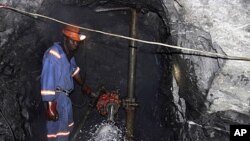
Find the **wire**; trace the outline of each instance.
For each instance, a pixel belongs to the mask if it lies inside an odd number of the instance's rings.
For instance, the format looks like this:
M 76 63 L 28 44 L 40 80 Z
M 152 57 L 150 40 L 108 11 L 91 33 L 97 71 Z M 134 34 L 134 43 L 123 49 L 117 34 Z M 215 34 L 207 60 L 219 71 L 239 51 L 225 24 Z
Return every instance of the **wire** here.
M 68 23 L 54 18 L 39 14 L 35 13 L 28 12 L 11 7 L 4 5 L 0 4 L 0 8 L 3 8 L 12 10 L 16 12 L 21 13 L 25 15 L 29 15 L 37 19 L 38 17 L 53 21 L 59 23 L 75 27 L 88 31 L 102 34 L 115 37 L 121 38 L 123 39 L 135 41 L 147 44 L 163 46 L 164 47 L 177 49 L 182 50 L 195 52 L 206 55 L 210 57 L 213 57 L 225 59 L 235 60 L 250 61 L 250 58 L 246 57 L 242 57 L 229 55 L 226 55 L 218 53 L 211 52 L 198 50 L 194 49 L 186 48 L 178 46 L 166 44 L 164 43 L 150 41 L 129 37 L 122 35 L 106 32 L 89 28 L 79 26 L 71 24 Z
M 0 113 L 1 115 L 4 119 L 8 126 L 8 127 L 12 134 L 13 140 L 16 141 L 16 138 L 14 132 L 11 127 L 8 121 L 4 115 L 1 109 L 0 108 Z M 0 5 L 0 7 L 1 7 L 1 6 Z

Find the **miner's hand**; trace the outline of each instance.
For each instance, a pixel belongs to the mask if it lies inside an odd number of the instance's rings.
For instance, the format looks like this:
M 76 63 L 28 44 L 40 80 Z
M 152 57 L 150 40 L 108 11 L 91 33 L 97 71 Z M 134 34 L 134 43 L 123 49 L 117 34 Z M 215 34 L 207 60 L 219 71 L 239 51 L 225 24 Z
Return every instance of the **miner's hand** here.
M 57 102 L 55 101 L 51 101 L 47 102 L 47 118 L 48 120 L 57 121 L 59 119 L 59 115 L 56 108 Z

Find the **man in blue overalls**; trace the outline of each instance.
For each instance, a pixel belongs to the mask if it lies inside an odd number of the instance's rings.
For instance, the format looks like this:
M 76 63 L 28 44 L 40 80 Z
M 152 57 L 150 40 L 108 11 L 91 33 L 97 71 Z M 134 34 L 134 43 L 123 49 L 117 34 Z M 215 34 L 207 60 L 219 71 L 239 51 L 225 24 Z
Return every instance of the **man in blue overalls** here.
M 84 35 L 80 34 L 80 29 L 76 27 L 70 26 L 65 26 L 62 31 L 64 36 L 62 43 L 57 42 L 45 52 L 43 59 L 43 67 L 41 77 L 41 90 L 42 100 L 46 103 L 47 123 L 47 136 L 48 140 L 67 141 L 71 130 L 72 130 L 74 124 L 73 119 L 72 108 L 71 101 L 68 96 L 74 87 L 73 82 L 73 77 L 80 86 L 82 86 L 83 93 L 90 94 L 91 92 L 91 88 L 84 84 L 81 78 L 79 73 L 80 69 L 76 64 L 74 56 L 73 56 L 79 47 L 80 43 L 87 37 Z

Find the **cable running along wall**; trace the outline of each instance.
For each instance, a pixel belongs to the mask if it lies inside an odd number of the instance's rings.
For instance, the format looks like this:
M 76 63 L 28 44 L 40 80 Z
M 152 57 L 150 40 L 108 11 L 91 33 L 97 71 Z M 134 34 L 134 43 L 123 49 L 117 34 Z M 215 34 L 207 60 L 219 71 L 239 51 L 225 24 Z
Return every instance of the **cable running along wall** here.
M 83 30 L 92 32 L 99 33 L 104 35 L 116 37 L 128 40 L 131 40 L 147 44 L 163 46 L 162 47 L 177 49 L 180 50 L 199 53 L 197 54 L 191 54 L 194 55 L 202 55 L 205 57 L 209 57 L 220 58 L 224 59 L 235 60 L 250 61 L 250 58 L 246 57 L 234 56 L 230 55 L 226 55 L 218 53 L 211 52 L 199 50 L 187 48 L 182 47 L 158 42 L 149 41 L 140 39 L 132 38 L 127 36 L 111 33 L 106 32 L 89 28 L 79 26 L 71 24 L 68 23 L 54 18 L 39 14 L 30 12 L 28 12 L 11 7 L 6 5 L 0 4 L 0 9 L 2 8 L 11 10 L 22 14 L 31 16 L 36 19 L 39 18 L 41 18 L 52 21 L 62 24 L 77 27 Z

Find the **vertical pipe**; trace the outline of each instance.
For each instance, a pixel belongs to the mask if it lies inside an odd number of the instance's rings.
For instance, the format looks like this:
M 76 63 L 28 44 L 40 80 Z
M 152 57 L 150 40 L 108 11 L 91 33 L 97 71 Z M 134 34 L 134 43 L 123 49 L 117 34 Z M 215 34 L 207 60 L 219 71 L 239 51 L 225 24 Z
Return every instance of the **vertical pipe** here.
M 126 134 L 126 141 L 133 141 L 134 135 L 134 117 L 135 109 L 127 109 L 126 112 L 127 117 L 126 124 L 126 131 L 127 129 Z
M 115 116 L 114 108 L 115 108 L 113 104 L 109 106 L 108 107 L 108 116 L 107 120 L 110 121 L 114 122 L 114 114 Z
M 134 98 L 135 85 L 136 69 L 136 56 L 137 58 L 136 50 L 137 50 L 135 46 L 135 41 L 131 40 L 130 39 L 129 46 L 130 47 L 129 54 L 129 73 L 128 77 L 129 75 L 128 86 L 128 98 Z M 136 38 L 136 27 L 137 21 L 136 10 L 132 9 L 132 13 L 131 28 L 130 35 L 132 38 Z
M 133 103 L 134 101 L 135 103 L 135 96 L 134 98 L 135 88 L 136 69 L 136 60 L 137 56 L 136 52 L 137 50 L 135 45 L 135 41 L 131 40 L 130 39 L 129 45 L 130 49 L 129 50 L 129 63 L 128 88 L 128 95 L 127 100 Z M 135 107 L 134 107 L 131 105 L 126 108 L 127 118 L 126 126 L 127 130 L 126 135 L 126 140 L 131 141 L 133 141 L 134 131 L 134 119 Z M 132 12 L 131 23 L 131 28 L 130 35 L 132 38 L 136 38 L 136 32 L 137 18 L 137 14 L 135 9 L 132 9 L 131 12 Z

